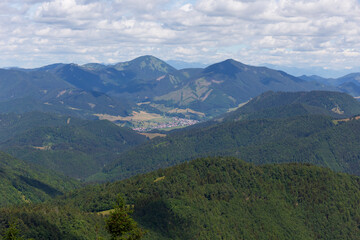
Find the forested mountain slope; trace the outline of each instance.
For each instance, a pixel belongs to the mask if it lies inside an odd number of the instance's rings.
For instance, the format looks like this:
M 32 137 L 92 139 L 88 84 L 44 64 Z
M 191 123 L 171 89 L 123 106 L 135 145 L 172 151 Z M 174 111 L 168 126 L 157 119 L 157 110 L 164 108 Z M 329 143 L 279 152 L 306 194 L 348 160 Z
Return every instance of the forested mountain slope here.
M 106 237 L 103 231 L 103 218 L 97 214 L 92 213 L 112 208 L 118 194 L 126 195 L 127 202 L 135 207 L 134 217 L 148 232 L 144 239 L 359 239 L 360 209 L 359 205 L 360 193 L 360 181 L 358 177 L 336 173 L 324 168 L 303 164 L 276 164 L 256 166 L 234 158 L 208 158 L 196 160 L 173 167 L 134 177 L 123 181 L 92 186 L 74 191 L 50 203 L 38 205 L 30 205 L 0 210 L 0 228 L 4 228 L 10 219 L 18 219 L 20 232 L 27 237 L 42 239 L 48 238 L 55 239 L 93 239 L 101 236 Z
M 8 140 L 17 135 L 22 134 L 27 131 L 34 128 L 41 127 L 48 127 L 63 126 L 67 125 L 72 126 L 78 126 L 85 121 L 77 118 L 48 113 L 38 112 L 27 112 L 29 113 L 19 114 L 12 113 L 4 114 L 0 114 L 0 141 L 2 142 Z
M 75 178 L 84 178 L 99 171 L 103 166 L 118 157 L 120 153 L 132 147 L 140 144 L 146 141 L 146 137 L 135 132 L 127 128 L 120 127 L 108 121 L 103 120 L 91 121 L 56 115 L 35 113 L 30 113 L 22 115 L 11 114 L 3 115 L 0 128 L 0 137 L 3 141 L 0 144 L 0 148 L 14 156 L 29 162 L 41 165 L 48 169 L 54 170 Z
M 81 116 L 87 118 L 94 118 L 93 114 L 98 113 L 102 113 L 126 116 L 130 113 L 134 103 L 130 101 L 123 99 L 112 98 L 103 92 L 94 90 L 95 87 L 89 89 L 85 87 L 80 88 L 74 85 L 71 81 L 67 81 L 60 74 L 56 74 L 55 69 L 63 69 L 69 65 L 63 64 L 55 64 L 53 65 L 37 69 L 11 69 L 0 69 L 0 113 L 12 113 L 10 112 L 23 113 L 33 111 L 40 111 L 58 113 L 76 116 Z M 93 84 L 85 73 L 84 70 L 82 75 L 75 75 L 72 73 L 69 77 L 75 81 L 81 81 L 77 78 L 85 79 L 89 86 Z M 70 63 L 70 67 L 76 68 L 76 65 Z
M 210 116 L 214 116 L 227 111 L 227 109 L 235 107 L 253 97 L 270 90 L 277 91 L 304 91 L 325 89 L 331 89 L 312 82 L 308 82 L 290 75 L 283 72 L 263 67 L 257 67 L 246 65 L 231 59 L 222 62 L 214 64 L 191 76 L 183 86 L 175 90 L 164 95 L 155 97 L 154 100 L 157 102 L 162 102 L 166 104 L 173 104 L 183 107 L 188 107 L 197 111 L 203 112 Z
M 354 174 L 360 174 L 360 167 L 357 163 L 357 157 L 360 153 L 359 145 L 360 141 L 359 137 L 360 121 L 355 120 L 347 122 L 335 122 L 333 118 L 343 118 L 360 113 L 360 103 L 347 94 L 334 92 L 319 92 L 315 91 L 290 93 L 280 92 L 268 92 L 261 95 L 237 110 L 217 119 L 174 132 L 163 138 L 158 138 L 125 153 L 116 160 L 106 166 L 103 171 L 89 178 L 93 180 L 111 180 L 124 178 L 137 174 L 163 167 L 171 166 L 198 157 L 225 155 L 237 156 L 246 161 L 257 163 L 288 162 L 306 162 L 329 167 L 336 171 L 342 171 Z
M 305 76 L 305 75 L 298 77 L 300 78 L 307 81 L 315 81 L 323 84 L 335 86 L 341 91 L 350 94 L 355 97 L 356 97 L 360 96 L 360 73 L 356 72 L 354 72 L 338 78 L 325 78 L 318 76 L 315 75 L 311 76 Z
M 206 128 L 194 129 L 180 131 L 163 138 L 157 138 L 134 149 L 126 152 L 112 163 L 106 166 L 102 172 L 91 177 L 92 180 L 112 180 L 126 178 L 135 174 L 146 172 L 160 168 L 174 165 L 202 156 L 235 156 L 250 162 L 259 164 L 279 162 L 306 162 L 330 167 L 334 170 L 348 172 L 354 174 L 360 174 L 360 168 L 358 158 L 360 154 L 360 121 L 356 120 L 335 124 L 331 118 L 324 116 L 310 115 L 306 116 L 274 120 L 268 119 L 228 122 Z
M 12 204 L 28 203 L 35 202 L 41 202 L 54 196 L 63 194 L 64 192 L 76 188 L 81 184 L 76 181 L 39 166 L 26 163 L 22 160 L 16 159 L 6 153 L 0 152 L 0 207 L 6 206 Z
M 360 114 L 360 102 L 355 99 L 351 96 L 345 93 L 338 92 L 322 91 L 298 92 L 266 92 L 250 100 L 247 104 L 228 114 L 219 118 L 223 119 L 226 121 L 232 120 L 249 119 L 272 118 L 280 118 L 305 115 L 309 114 L 314 115 L 314 114 L 330 116 L 336 118 L 345 118 Z

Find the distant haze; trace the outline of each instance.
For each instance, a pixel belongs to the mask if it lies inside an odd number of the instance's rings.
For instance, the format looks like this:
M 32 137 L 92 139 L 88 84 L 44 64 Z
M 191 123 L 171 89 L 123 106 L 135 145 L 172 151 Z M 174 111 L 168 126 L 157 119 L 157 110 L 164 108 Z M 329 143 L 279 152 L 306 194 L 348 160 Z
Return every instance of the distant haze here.
M 260 65 L 265 66 L 274 69 L 284 71 L 290 74 L 295 76 L 308 75 L 308 76 L 315 75 L 320 76 L 326 78 L 336 78 L 344 76 L 348 74 L 356 72 L 360 72 L 360 67 L 348 69 L 335 70 L 331 69 L 326 69 L 319 67 L 310 67 L 306 68 L 306 67 L 302 68 L 290 67 L 276 65 L 270 64 L 262 64 Z
M 190 68 L 204 68 L 208 66 L 210 64 L 206 64 L 197 62 L 188 62 L 177 60 L 168 60 L 167 63 L 172 66 L 179 70 L 181 69 Z

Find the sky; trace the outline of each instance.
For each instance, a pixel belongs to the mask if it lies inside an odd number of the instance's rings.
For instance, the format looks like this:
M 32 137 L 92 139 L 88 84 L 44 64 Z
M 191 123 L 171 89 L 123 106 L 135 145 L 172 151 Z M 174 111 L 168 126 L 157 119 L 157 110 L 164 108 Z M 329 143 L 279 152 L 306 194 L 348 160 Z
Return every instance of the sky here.
M 153 55 L 164 60 L 177 60 L 209 64 L 231 58 L 250 65 L 261 65 L 268 64 L 293 68 L 313 68 L 351 71 L 360 67 L 360 0 L 354 0 L 181 0 L 176 1 L 166 0 L 4 0 L 0 1 L 0 67 L 15 66 L 29 68 L 42 66 L 57 62 L 82 64 L 92 62 L 110 64 L 129 60 L 144 55 Z

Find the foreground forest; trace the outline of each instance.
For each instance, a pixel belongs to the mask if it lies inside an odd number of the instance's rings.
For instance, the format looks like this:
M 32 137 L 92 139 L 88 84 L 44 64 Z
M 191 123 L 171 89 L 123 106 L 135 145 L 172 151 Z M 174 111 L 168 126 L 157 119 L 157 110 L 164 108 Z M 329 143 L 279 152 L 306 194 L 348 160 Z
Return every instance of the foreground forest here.
M 25 238 L 46 239 L 92 239 L 108 236 L 104 229 L 104 216 L 97 214 L 102 211 L 112 209 L 119 193 L 126 198 L 127 203 L 134 206 L 134 217 L 146 232 L 145 239 L 227 239 L 359 239 L 360 211 L 359 205 L 360 193 L 360 178 L 345 174 L 335 173 L 328 169 L 305 164 L 275 164 L 258 166 L 233 158 L 204 158 L 117 182 L 98 185 L 91 185 L 42 204 L 17 206 L 0 210 L 0 225 L 3 231 L 11 221 L 16 221 L 20 232 Z

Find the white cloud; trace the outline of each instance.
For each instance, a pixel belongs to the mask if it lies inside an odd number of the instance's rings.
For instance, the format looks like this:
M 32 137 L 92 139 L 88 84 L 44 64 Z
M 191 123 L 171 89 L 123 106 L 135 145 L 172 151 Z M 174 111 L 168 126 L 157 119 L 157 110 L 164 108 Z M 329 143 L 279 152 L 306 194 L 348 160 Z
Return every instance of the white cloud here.
M 257 65 L 263 63 L 282 64 L 299 67 L 313 65 L 335 68 L 355 68 L 360 59 L 360 3 L 356 0 L 215 0 L 180 1 L 162 0 L 144 1 L 140 0 L 2 0 L 0 4 L 0 61 L 2 66 L 17 65 L 27 67 L 39 66 L 56 62 L 69 62 L 84 63 L 89 61 L 108 62 L 124 61 L 140 55 L 151 54 L 163 59 L 178 59 L 190 61 L 210 63 L 228 58 L 234 58 L 248 64 Z

